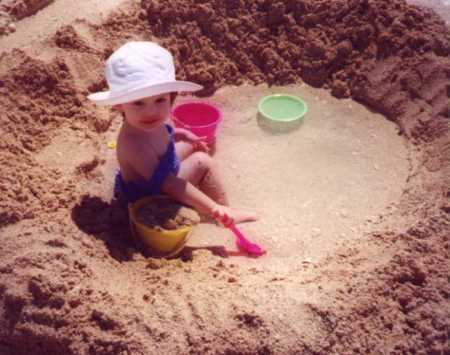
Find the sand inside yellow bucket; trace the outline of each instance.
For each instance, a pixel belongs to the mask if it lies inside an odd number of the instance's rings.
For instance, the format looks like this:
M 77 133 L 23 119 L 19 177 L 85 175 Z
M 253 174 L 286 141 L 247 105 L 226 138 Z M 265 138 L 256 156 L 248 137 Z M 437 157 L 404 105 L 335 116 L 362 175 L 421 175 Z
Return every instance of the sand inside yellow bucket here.
M 154 254 L 158 256 L 174 256 L 183 248 L 189 237 L 192 227 L 200 222 L 200 216 L 196 211 L 179 203 L 165 196 L 151 196 L 137 201 L 130 206 L 130 219 L 132 231 L 150 250 Z
M 184 206 L 177 202 L 168 198 L 154 198 L 148 200 L 148 202 L 140 206 L 136 214 L 136 218 L 138 222 L 143 224 L 148 227 L 161 231 L 166 230 L 174 230 L 189 226 L 197 225 L 200 221 L 200 217 L 198 213 L 191 208 Z

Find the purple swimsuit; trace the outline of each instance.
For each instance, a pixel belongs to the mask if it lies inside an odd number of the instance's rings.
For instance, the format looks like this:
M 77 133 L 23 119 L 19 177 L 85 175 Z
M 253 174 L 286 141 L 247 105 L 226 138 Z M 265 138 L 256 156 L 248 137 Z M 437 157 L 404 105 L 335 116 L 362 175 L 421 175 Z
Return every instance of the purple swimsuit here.
M 166 152 L 161 158 L 158 165 L 150 179 L 146 180 L 142 179 L 130 182 L 125 182 L 122 177 L 122 176 L 119 170 L 115 177 L 115 183 L 114 192 L 115 198 L 122 194 L 127 203 L 132 203 L 141 198 L 148 196 L 157 195 L 161 193 L 161 189 L 165 179 L 171 173 L 177 176 L 180 166 L 180 162 L 176 154 L 174 141 L 173 128 L 166 124 L 166 127 L 170 135 L 170 140 Z

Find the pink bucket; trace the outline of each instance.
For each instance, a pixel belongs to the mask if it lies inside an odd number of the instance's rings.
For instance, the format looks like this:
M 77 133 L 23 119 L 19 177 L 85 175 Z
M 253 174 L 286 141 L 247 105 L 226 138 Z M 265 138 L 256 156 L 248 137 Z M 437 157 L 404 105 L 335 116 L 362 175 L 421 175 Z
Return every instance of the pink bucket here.
M 215 141 L 216 133 L 218 127 L 223 118 L 221 110 L 214 105 L 204 102 L 185 102 L 174 107 L 172 111 L 172 117 L 176 127 L 184 128 L 189 130 L 203 139 L 206 143 L 211 144 Z

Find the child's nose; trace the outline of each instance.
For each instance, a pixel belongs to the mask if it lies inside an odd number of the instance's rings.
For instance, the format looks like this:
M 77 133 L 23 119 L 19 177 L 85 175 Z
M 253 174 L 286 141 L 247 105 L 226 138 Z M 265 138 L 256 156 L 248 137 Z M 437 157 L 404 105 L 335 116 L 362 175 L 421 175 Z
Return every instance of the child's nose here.
M 162 109 L 162 105 L 153 104 L 149 104 L 148 106 L 147 104 L 147 110 L 148 112 L 152 112 L 156 113 L 161 112 L 163 108 Z
M 150 115 L 154 115 L 158 113 L 159 111 L 159 109 L 154 105 L 147 105 L 145 108 L 146 113 Z

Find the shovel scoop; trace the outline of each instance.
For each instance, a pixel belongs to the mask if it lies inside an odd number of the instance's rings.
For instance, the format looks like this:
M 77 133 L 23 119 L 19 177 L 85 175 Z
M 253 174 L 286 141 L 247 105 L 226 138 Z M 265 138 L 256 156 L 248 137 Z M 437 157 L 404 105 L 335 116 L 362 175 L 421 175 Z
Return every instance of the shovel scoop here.
M 239 249 L 248 253 L 249 254 L 256 256 L 260 256 L 266 253 L 266 252 L 262 247 L 257 244 L 250 242 L 243 234 L 235 225 L 231 225 L 229 228 L 233 233 L 236 237 L 236 244 Z

